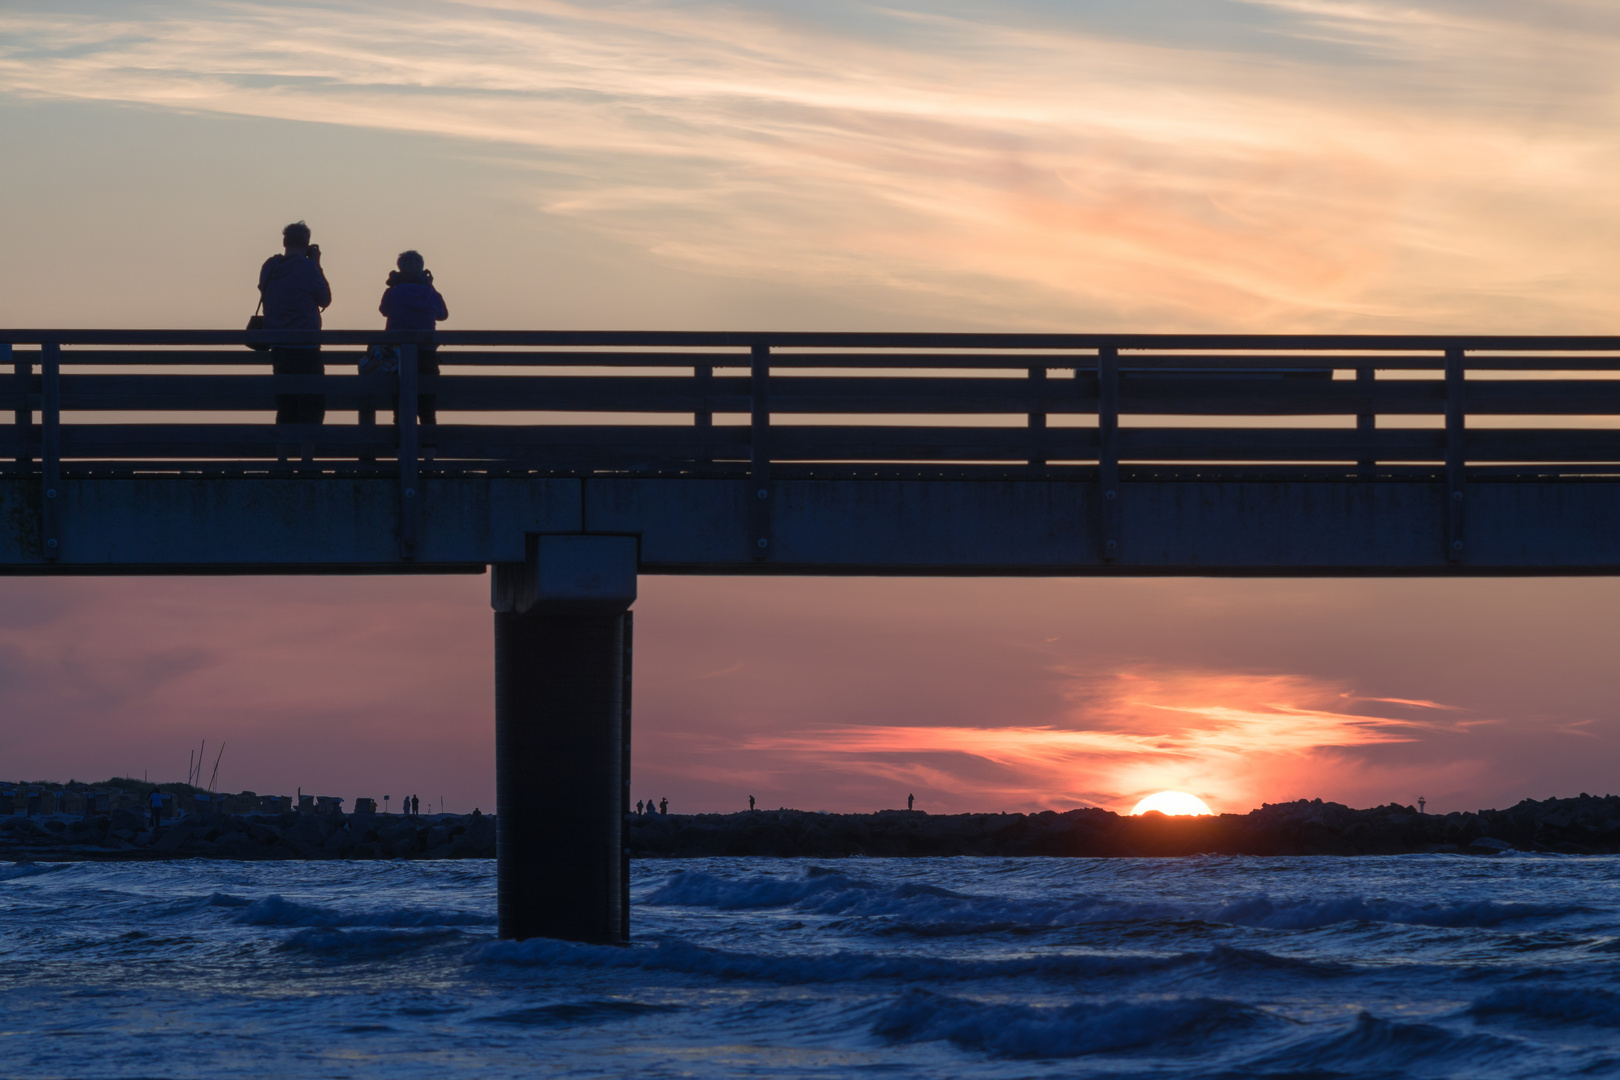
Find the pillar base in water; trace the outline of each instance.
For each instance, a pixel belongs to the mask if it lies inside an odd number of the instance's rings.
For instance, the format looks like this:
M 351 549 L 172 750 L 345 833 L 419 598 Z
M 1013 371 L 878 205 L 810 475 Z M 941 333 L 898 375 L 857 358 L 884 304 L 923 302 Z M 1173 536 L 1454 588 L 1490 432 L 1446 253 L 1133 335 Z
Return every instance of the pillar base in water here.
M 636 544 L 633 538 L 572 535 L 534 537 L 527 562 L 493 566 L 492 602 L 495 609 L 499 935 L 506 940 L 545 937 L 595 943 L 618 943 L 629 939 L 629 868 L 624 839 L 629 774 L 631 605 L 636 595 Z

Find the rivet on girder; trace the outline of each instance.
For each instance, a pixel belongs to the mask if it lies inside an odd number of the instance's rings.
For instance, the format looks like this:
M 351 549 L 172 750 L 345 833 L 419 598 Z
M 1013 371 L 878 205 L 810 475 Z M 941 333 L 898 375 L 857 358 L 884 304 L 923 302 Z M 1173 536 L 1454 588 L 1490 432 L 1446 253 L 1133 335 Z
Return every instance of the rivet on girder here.
M 414 498 L 416 494 L 415 488 L 406 488 L 403 495 L 407 498 Z
M 761 537 L 756 541 L 757 545 L 760 549 L 764 549 L 768 547 L 769 539 Z
M 45 493 L 47 498 L 53 499 L 57 497 L 57 490 L 54 488 L 49 488 Z
M 1109 490 L 1105 492 L 1105 499 L 1112 501 L 1116 498 L 1116 492 L 1113 490 Z
M 1463 492 L 1459 490 L 1452 493 L 1452 501 L 1459 502 L 1463 501 Z
M 1463 550 L 1464 544 L 1460 539 L 1452 543 L 1453 550 L 1459 552 Z
M 54 537 L 46 540 L 46 547 L 50 549 L 55 549 L 58 545 L 58 541 Z
M 760 488 L 757 492 L 757 497 L 762 500 L 768 498 L 768 491 L 764 488 Z

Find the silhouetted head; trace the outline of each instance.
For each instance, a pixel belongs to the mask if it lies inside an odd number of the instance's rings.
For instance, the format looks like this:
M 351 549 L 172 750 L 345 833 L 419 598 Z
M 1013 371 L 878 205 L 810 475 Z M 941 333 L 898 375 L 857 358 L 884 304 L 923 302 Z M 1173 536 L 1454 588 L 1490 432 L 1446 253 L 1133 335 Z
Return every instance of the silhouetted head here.
M 300 221 L 287 225 L 283 230 L 283 236 L 284 246 L 288 248 L 307 248 L 310 243 L 311 233 L 310 229 L 305 222 Z
M 408 250 L 399 254 L 396 264 L 400 271 L 409 274 L 421 273 L 425 266 L 425 261 L 422 255 L 414 250 Z

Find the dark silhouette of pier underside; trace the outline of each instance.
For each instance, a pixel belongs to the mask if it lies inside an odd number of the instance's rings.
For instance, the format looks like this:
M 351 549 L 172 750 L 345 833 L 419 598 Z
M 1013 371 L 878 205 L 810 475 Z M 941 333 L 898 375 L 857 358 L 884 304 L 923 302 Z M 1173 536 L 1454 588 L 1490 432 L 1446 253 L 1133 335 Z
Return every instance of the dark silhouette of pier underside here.
M 0 341 L 0 392 L 15 422 L 0 426 L 0 574 L 494 573 L 501 934 L 615 942 L 629 935 L 623 816 L 628 808 L 631 608 L 638 574 L 1019 575 L 1555 575 L 1620 573 L 1620 337 L 1490 337 L 733 333 L 446 332 L 438 334 L 7 330 Z M 244 344 L 323 344 L 328 376 L 272 376 L 267 355 Z M 271 425 L 276 393 L 324 393 L 331 422 L 319 428 Z M 353 375 L 365 343 L 400 344 L 400 375 Z M 414 349 L 435 340 L 444 374 L 417 381 Z M 414 401 L 434 393 L 442 423 L 419 427 Z M 408 423 L 397 431 L 387 420 L 398 399 Z

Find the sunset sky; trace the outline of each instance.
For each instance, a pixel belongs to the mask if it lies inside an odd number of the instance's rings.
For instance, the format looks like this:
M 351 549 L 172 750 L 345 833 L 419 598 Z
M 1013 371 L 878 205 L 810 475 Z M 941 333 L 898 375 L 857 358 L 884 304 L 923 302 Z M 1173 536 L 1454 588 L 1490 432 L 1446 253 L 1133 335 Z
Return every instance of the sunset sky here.
M 378 327 L 377 297 L 398 250 L 421 249 L 448 299 L 452 328 L 1179 330 L 1616 333 L 1620 286 L 1620 7 L 1595 0 L 1370 2 L 1323 0 L 1021 0 L 908 3 L 279 2 L 8 0 L 0 13 L 0 326 L 240 327 L 253 310 L 257 267 L 291 219 L 310 222 L 334 286 L 329 328 Z M 777 805 L 858 811 L 905 804 L 936 811 L 1128 806 L 1161 787 L 1192 791 L 1221 812 L 1299 796 L 1464 809 L 1611 788 L 1620 728 L 1620 585 L 1613 581 L 773 580 L 647 578 L 637 608 L 636 797 L 668 797 L 676 811 Z M 141 773 L 177 780 L 192 746 L 226 740 L 221 786 L 493 804 L 491 637 L 487 576 L 431 579 L 0 580 L 0 779 Z

